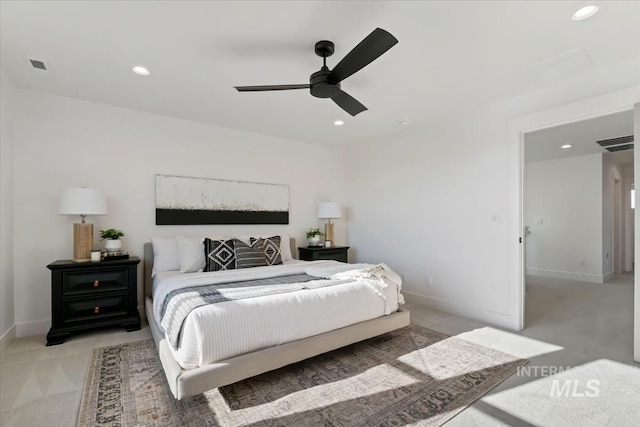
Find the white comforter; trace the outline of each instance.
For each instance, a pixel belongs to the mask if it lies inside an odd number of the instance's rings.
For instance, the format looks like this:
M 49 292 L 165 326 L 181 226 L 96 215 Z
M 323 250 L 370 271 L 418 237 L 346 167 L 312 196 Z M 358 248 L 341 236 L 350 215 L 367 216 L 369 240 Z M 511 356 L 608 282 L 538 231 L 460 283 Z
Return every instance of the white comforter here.
M 335 286 L 212 304 L 194 309 L 185 320 L 178 348 L 170 347 L 176 360 L 185 369 L 194 368 L 256 350 L 315 335 L 394 312 L 402 301 L 399 293 L 401 284 L 399 277 L 384 265 L 352 265 L 330 261 L 314 261 L 276 266 L 205 273 L 190 273 L 169 275 L 154 281 L 154 313 L 158 324 L 163 299 L 175 289 L 200 285 L 240 281 L 305 273 L 318 277 L 353 280 Z

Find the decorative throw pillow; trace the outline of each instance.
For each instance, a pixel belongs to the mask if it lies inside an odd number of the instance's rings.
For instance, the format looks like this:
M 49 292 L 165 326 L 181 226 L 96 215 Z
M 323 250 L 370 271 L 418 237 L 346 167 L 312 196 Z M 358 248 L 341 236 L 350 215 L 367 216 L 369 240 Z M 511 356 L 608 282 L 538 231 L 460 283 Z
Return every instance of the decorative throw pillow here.
M 263 239 L 257 239 L 252 244 L 248 244 L 238 239 L 234 239 L 236 262 L 236 268 L 238 269 L 265 266 L 267 265 L 264 253 L 264 243 Z
M 283 264 L 281 253 L 281 236 L 271 236 L 273 237 L 263 238 L 262 237 L 264 249 L 264 255 L 267 265 L 278 265 Z M 258 240 L 258 238 L 251 237 L 250 240 L 251 244 Z
M 189 238 L 180 236 L 176 236 L 176 243 L 177 245 L 181 272 L 198 272 L 203 271 L 205 264 L 205 258 L 203 248 L 203 238 Z
M 204 252 L 206 261 L 204 271 L 207 272 L 236 269 L 235 247 L 233 238 L 224 240 L 216 240 L 208 238 L 205 238 L 204 245 Z
M 281 239 L 280 244 L 281 258 L 283 263 L 293 259 L 291 248 L 291 243 L 290 239 L 288 235 L 281 234 L 279 235 Z M 250 235 L 241 235 L 234 237 L 246 243 L 250 243 L 252 237 L 255 239 L 260 238 L 264 238 L 269 235 L 248 236 Z

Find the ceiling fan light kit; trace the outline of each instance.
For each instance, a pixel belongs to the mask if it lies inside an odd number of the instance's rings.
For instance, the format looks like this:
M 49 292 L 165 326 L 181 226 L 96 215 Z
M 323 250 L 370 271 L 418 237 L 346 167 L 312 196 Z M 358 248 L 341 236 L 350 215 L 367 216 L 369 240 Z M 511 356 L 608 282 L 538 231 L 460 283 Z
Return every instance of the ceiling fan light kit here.
M 348 77 L 359 71 L 379 57 L 396 44 L 398 40 L 392 35 L 383 29 L 377 28 L 366 37 L 354 48 L 331 70 L 326 65 L 326 58 L 334 54 L 335 48 L 334 43 L 326 40 L 318 41 L 315 45 L 315 54 L 323 58 L 323 65 L 321 69 L 311 75 L 309 84 L 251 86 L 234 86 L 240 92 L 309 89 L 312 96 L 319 98 L 330 98 L 340 107 L 352 116 L 354 116 L 368 109 L 365 106 L 341 89 L 341 82 Z

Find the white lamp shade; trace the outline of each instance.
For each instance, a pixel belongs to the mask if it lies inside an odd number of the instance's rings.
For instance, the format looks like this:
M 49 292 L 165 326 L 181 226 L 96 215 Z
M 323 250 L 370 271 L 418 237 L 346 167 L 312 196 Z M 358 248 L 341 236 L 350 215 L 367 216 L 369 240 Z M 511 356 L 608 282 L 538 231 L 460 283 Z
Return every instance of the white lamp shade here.
M 318 205 L 318 218 L 323 219 L 328 219 L 341 218 L 341 209 L 339 204 L 334 202 L 323 202 Z
M 83 187 L 81 188 L 70 188 L 62 191 L 60 196 L 58 213 L 66 215 L 107 215 L 107 210 L 106 199 L 103 193 L 97 190 Z

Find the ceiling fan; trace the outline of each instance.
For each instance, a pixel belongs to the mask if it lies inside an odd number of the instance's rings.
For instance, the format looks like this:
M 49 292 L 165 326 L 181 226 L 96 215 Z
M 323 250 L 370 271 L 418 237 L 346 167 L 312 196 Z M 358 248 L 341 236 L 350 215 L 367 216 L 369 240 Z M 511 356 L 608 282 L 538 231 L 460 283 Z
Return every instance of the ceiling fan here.
M 326 40 L 320 41 L 315 44 L 315 53 L 324 59 L 322 69 L 310 75 L 310 84 L 269 85 L 257 86 L 234 86 L 240 92 L 267 91 L 305 89 L 310 89 L 311 95 L 320 98 L 330 98 L 340 107 L 352 116 L 359 114 L 367 109 L 364 105 L 342 90 L 340 84 L 343 80 L 362 69 L 379 57 L 396 44 L 398 40 L 388 32 L 377 27 L 354 48 L 331 70 L 326 65 L 326 58 L 334 54 L 334 43 Z

